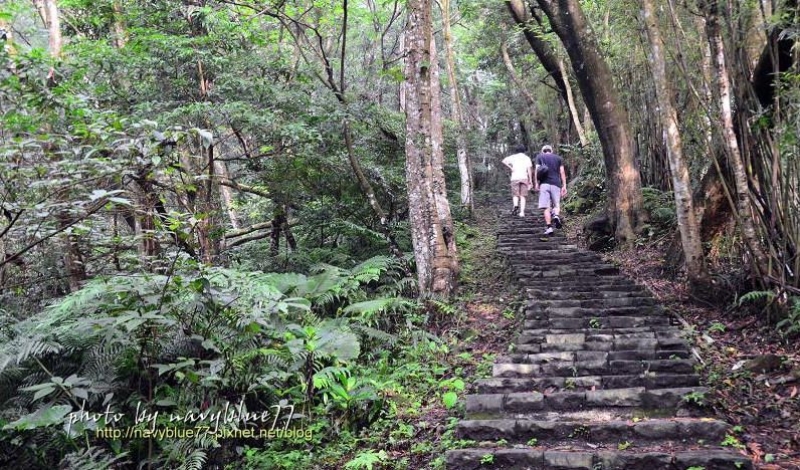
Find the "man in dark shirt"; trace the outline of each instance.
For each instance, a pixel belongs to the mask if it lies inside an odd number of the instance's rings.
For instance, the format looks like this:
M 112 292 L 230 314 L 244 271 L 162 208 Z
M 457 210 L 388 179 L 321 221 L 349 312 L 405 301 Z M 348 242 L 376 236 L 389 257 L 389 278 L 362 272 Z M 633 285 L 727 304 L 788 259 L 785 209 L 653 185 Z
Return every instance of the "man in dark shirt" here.
M 563 160 L 559 155 L 554 154 L 550 145 L 544 145 L 541 152 L 536 157 L 537 175 L 540 166 L 545 166 L 549 169 L 542 182 L 536 177 L 535 187 L 535 191 L 539 191 L 539 208 L 544 210 L 544 218 L 547 226 L 544 235 L 551 235 L 554 231 L 552 223 L 559 229 L 561 228 L 561 221 L 559 217 L 560 209 L 560 199 L 567 195 L 565 170 L 563 164 Z

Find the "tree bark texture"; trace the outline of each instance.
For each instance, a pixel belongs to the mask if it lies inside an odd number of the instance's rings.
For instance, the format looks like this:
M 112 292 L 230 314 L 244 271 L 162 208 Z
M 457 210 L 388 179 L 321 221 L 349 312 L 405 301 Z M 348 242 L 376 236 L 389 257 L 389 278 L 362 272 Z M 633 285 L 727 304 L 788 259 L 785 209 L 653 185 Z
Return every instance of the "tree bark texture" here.
M 449 295 L 455 290 L 456 271 L 455 254 L 449 252 L 434 193 L 434 171 L 433 166 L 434 152 L 431 86 L 432 78 L 431 64 L 432 60 L 430 48 L 432 37 L 431 7 L 430 0 L 408 0 L 408 20 L 405 39 L 406 52 L 405 63 L 406 163 L 406 172 L 409 201 L 409 214 L 420 293 Z
M 659 118 L 664 129 L 664 133 L 676 207 L 677 222 L 680 233 L 688 279 L 695 287 L 706 285 L 708 276 L 703 251 L 699 225 L 693 203 L 690 176 L 683 152 L 683 146 L 678 124 L 678 117 L 672 98 L 674 92 L 669 85 L 667 76 L 665 55 L 654 6 L 652 0 L 642 0 L 643 10 L 643 20 L 651 48 L 651 63 L 658 106 Z
M 58 8 L 56 0 L 44 0 L 44 12 L 46 16 L 47 27 L 49 34 L 49 48 L 51 57 L 58 59 L 61 57 L 63 45 L 63 41 L 60 26 L 60 21 Z
M 613 79 L 610 69 L 599 51 L 596 41 L 577 0 L 536 0 L 548 17 L 553 28 L 566 48 L 584 100 L 591 114 L 603 150 L 606 169 L 608 196 L 608 215 L 615 228 L 615 236 L 618 243 L 625 244 L 632 242 L 645 219 L 643 208 L 640 173 L 637 167 L 633 136 L 628 116 L 613 85 Z

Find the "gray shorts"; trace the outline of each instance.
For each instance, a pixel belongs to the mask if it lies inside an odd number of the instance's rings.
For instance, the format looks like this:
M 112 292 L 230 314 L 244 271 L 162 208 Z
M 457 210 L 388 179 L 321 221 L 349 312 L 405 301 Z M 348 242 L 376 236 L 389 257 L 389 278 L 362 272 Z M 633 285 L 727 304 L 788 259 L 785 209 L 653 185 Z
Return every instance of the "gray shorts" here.
M 559 208 L 561 193 L 561 189 L 557 186 L 549 184 L 542 184 L 540 187 L 538 207 L 541 209 Z

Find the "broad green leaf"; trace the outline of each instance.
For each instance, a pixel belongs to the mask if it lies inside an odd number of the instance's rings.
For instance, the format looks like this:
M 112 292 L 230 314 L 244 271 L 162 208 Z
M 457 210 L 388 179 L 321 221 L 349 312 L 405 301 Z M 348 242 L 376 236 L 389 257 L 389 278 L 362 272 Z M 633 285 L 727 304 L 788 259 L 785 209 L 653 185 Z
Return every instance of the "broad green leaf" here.
M 65 417 L 72 411 L 72 406 L 68 405 L 60 405 L 43 408 L 33 413 L 24 416 L 15 421 L 4 426 L 3 430 L 29 430 L 44 427 L 63 422 Z
M 446 392 L 442 397 L 443 404 L 444 404 L 447 409 L 449 409 L 456 405 L 458 398 L 457 394 L 454 392 Z

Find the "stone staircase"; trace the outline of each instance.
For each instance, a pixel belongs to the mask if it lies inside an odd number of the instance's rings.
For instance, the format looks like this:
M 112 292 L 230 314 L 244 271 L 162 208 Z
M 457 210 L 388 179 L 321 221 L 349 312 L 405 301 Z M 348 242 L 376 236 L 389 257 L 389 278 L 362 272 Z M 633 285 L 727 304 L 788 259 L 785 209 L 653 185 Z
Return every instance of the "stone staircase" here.
M 542 470 L 588 469 L 593 470 L 720 470 L 753 469 L 752 461 L 732 448 L 719 445 L 731 431 L 729 424 L 703 416 L 703 410 L 693 405 L 705 392 L 699 382 L 691 352 L 681 336 L 680 327 L 646 290 L 620 274 L 615 267 L 602 261 L 598 255 L 571 246 L 560 231 L 549 237 L 542 235 L 542 217 L 507 217 L 498 235 L 498 244 L 527 299 L 524 328 L 510 353 L 496 359 L 492 378 L 477 380 L 477 394 L 466 396 L 466 419 L 457 424 L 458 437 L 484 444 L 479 448 L 454 450 L 447 452 L 447 470 L 495 469 Z

